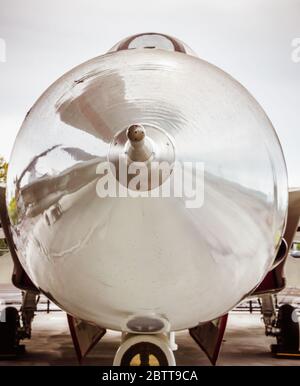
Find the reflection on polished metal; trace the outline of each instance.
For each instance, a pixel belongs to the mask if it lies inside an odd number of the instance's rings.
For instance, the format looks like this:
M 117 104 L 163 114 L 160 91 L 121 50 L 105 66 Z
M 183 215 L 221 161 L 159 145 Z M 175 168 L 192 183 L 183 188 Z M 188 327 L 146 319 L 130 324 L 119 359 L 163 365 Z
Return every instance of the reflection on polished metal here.
M 157 33 L 143 33 L 135 35 L 128 37 L 121 41 L 116 44 L 109 52 L 113 52 L 122 50 L 135 49 L 161 49 L 169 51 L 179 52 L 190 55 L 197 56 L 195 52 L 185 43 L 176 38 L 169 36 Z
M 123 40 L 107 54 L 93 59 L 73 69 L 52 85 L 38 100 L 25 119 L 15 143 L 8 172 L 7 205 L 11 221 L 11 229 L 21 263 L 33 282 L 58 303 L 64 310 L 80 319 L 120 331 L 126 321 L 143 320 L 143 329 L 146 321 L 166 320 L 171 331 L 195 326 L 200 322 L 215 319 L 233 307 L 261 281 L 272 264 L 283 233 L 287 207 L 287 179 L 284 159 L 275 131 L 263 110 L 247 90 L 222 70 L 194 56 L 184 43 L 161 34 L 143 34 Z M 114 165 L 121 156 L 152 164 L 153 160 L 186 163 L 185 183 L 198 182 L 193 165 L 199 162 L 204 163 L 204 205 L 196 208 L 186 208 L 184 197 L 116 197 L 98 198 L 96 187 L 101 175 L 96 174 L 99 163 L 111 161 Z M 136 136 L 128 128 L 136 124 L 140 125 Z M 142 152 L 138 152 L 139 142 L 134 139 L 141 138 Z M 173 181 L 174 173 L 169 173 L 167 180 Z

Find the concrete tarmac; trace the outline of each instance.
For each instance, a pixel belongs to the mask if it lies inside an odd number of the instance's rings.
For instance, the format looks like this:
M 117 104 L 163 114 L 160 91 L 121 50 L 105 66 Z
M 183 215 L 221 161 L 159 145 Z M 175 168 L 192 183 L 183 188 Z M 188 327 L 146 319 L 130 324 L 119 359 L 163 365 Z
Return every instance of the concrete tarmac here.
M 259 313 L 251 314 L 244 312 L 232 312 L 229 317 L 228 326 L 217 365 L 260 365 L 268 365 L 272 366 L 283 365 L 300 366 L 300 360 L 292 359 L 280 359 L 272 358 L 269 348 L 270 344 L 275 343 L 275 339 L 264 336 L 264 327 Z M 32 339 L 24 342 L 26 346 L 26 355 L 17 359 L 0 361 L 0 365 L 78 365 L 71 338 L 69 332 L 65 313 L 57 310 L 49 313 L 39 312 L 34 321 Z M 205 355 L 191 338 L 186 330 L 176 334 L 176 342 L 179 347 L 175 354 L 178 365 L 192 365 L 201 366 L 210 364 Z M 109 331 L 84 361 L 84 365 L 111 365 L 120 341 L 120 333 Z

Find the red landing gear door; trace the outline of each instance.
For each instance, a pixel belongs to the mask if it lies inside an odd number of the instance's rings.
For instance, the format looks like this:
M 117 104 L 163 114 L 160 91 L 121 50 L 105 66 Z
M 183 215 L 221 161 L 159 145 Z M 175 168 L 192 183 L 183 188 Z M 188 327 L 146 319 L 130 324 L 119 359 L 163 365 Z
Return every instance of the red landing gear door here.
M 189 330 L 191 336 L 205 353 L 213 365 L 215 365 L 218 358 L 221 347 L 222 342 L 226 327 L 228 317 L 228 313 L 226 315 L 214 320 L 190 329 Z
M 81 362 L 92 349 L 99 341 L 103 337 L 106 332 L 106 330 L 100 327 L 93 325 L 81 320 L 75 318 L 68 314 L 67 313 L 68 322 L 71 335 L 74 346 L 78 360 Z

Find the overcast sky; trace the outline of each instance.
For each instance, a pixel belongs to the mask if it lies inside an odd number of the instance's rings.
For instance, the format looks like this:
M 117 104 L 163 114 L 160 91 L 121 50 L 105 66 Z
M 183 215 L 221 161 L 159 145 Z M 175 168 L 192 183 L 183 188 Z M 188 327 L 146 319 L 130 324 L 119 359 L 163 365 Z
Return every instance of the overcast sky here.
M 63 73 L 82 62 L 105 52 L 121 39 L 129 35 L 147 31 L 161 32 L 175 36 L 186 42 L 202 58 L 222 68 L 246 86 L 264 108 L 277 131 L 285 153 L 289 174 L 290 186 L 300 186 L 300 62 L 296 63 L 292 61 L 292 40 L 300 37 L 300 0 L 108 0 L 0 0 L 0 153 L 8 159 L 16 135 L 26 113 L 42 92 Z M 2 52 L 6 45 L 6 62 Z

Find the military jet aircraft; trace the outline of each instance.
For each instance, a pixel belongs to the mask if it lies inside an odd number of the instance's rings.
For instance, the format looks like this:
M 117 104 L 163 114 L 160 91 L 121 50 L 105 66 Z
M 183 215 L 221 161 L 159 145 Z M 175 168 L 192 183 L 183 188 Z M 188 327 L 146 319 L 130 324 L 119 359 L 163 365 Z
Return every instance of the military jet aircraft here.
M 267 334 L 276 336 L 277 344 L 272 347 L 274 355 L 299 355 L 299 325 L 291 305 L 283 305 L 277 312 L 272 296 L 285 287 L 284 266 L 298 226 L 300 211 L 300 190 L 288 188 L 286 165 L 280 143 L 272 124 L 261 107 L 245 88 L 225 72 L 201 59 L 184 43 L 170 36 L 154 33 L 144 33 L 127 38 L 117 44 L 107 53 L 78 66 L 57 80 L 38 100 L 28 113 L 17 137 L 10 160 L 6 188 L 1 188 L 1 220 L 14 265 L 12 283 L 24 293 L 21 317 L 15 308 L 5 309 L 6 322 L 0 324 L 1 343 L 0 351 L 4 354 L 17 352 L 21 339 L 30 337 L 37 296 L 42 293 L 66 312 L 75 348 L 80 362 L 109 329 L 121 331 L 122 337 L 113 365 L 175 365 L 175 331 L 189 329 L 191 336 L 207 354 L 212 363 L 216 363 L 226 325 L 228 312 L 244 299 L 255 296 L 261 298 L 262 310 Z

